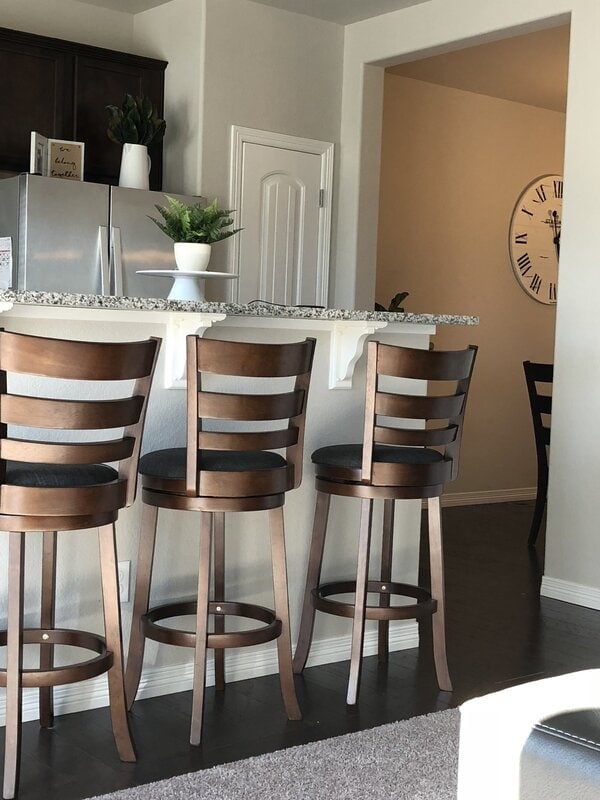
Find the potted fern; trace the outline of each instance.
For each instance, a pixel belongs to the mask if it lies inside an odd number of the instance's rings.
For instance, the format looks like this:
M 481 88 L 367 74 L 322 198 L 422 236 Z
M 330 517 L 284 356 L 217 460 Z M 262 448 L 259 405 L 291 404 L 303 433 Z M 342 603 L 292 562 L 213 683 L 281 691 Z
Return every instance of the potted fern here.
M 161 219 L 149 217 L 174 243 L 175 258 L 178 269 L 184 271 L 204 271 L 208 265 L 210 258 L 212 245 L 233 235 L 242 229 L 232 228 L 233 222 L 231 211 L 219 208 L 216 197 L 206 208 L 199 204 L 189 205 L 167 195 L 167 206 L 155 205 Z
M 144 189 L 149 189 L 150 158 L 148 154 L 148 146 L 161 142 L 166 128 L 166 122 L 158 116 L 157 109 L 146 96 L 134 97 L 127 93 L 121 106 L 110 105 L 106 107 L 109 114 L 107 134 L 110 140 L 122 146 L 122 154 L 119 181 L 119 186 Z

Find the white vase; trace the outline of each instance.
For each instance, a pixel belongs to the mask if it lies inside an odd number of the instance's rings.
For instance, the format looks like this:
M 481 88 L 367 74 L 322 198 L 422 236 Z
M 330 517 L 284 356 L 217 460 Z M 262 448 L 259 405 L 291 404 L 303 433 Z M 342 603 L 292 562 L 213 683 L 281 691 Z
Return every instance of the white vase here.
M 204 271 L 208 265 L 211 254 L 211 245 L 203 243 L 175 243 L 174 246 L 175 259 L 178 269 L 182 271 L 195 271 L 197 272 Z
M 149 174 L 151 166 L 151 160 L 148 154 L 147 146 L 138 144 L 126 143 L 123 146 L 119 179 L 119 186 L 123 187 L 141 189 L 149 189 Z

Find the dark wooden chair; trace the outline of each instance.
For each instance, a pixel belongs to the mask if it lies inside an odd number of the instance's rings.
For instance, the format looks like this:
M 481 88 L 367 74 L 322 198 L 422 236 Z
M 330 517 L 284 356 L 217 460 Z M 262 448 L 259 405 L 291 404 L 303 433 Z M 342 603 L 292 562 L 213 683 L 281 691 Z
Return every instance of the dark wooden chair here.
M 301 483 L 305 414 L 315 341 L 311 339 L 291 344 L 260 344 L 212 340 L 189 335 L 187 341 L 187 447 L 150 452 L 141 459 L 143 511 L 132 626 L 125 681 L 129 707 L 133 704 L 139 685 L 146 638 L 195 650 L 190 744 L 197 745 L 201 741 L 207 648 L 214 649 L 216 687 L 225 688 L 224 652 L 225 648 L 249 646 L 277 639 L 280 680 L 284 704 L 289 719 L 301 719 L 292 672 L 283 509 L 285 493 Z M 274 589 L 274 611 L 257 605 L 225 600 L 225 512 L 268 510 Z M 189 601 L 171 603 L 148 609 L 158 508 L 200 511 L 200 553 L 197 597 Z M 182 615 L 196 615 L 195 633 L 159 625 L 160 621 Z M 225 632 L 225 617 L 229 615 L 248 618 L 263 624 L 250 630 Z M 219 376 L 236 376 L 236 393 L 227 393 L 214 386 Z M 211 552 L 214 546 L 214 597 L 209 599 Z M 214 616 L 214 632 L 209 632 L 208 617 Z M 265 389 L 269 393 L 255 394 L 256 388 Z
M 53 726 L 53 686 L 89 679 L 107 671 L 112 725 L 118 753 L 122 761 L 136 761 L 128 723 L 124 693 L 121 627 L 114 525 L 119 509 L 131 504 L 135 497 L 139 449 L 148 396 L 159 346 L 159 339 L 130 343 L 102 343 L 59 340 L 0 331 L 0 530 L 8 532 L 9 541 L 7 630 L 0 632 L 0 645 L 7 647 L 7 668 L 0 671 L 0 685 L 6 686 L 6 733 L 3 798 L 14 798 L 19 776 L 22 687 L 39 687 L 41 727 Z M 57 531 L 75 531 L 95 527 L 99 529 L 100 557 L 105 637 L 84 631 L 55 628 L 55 594 Z M 25 574 L 25 533 L 42 532 L 41 616 L 39 629 L 23 628 L 23 601 Z M 95 657 L 67 666 L 54 666 L 54 649 L 59 644 L 93 651 Z M 59 383 L 45 385 L 41 397 L 27 394 L 28 383 L 18 376 L 69 380 L 69 399 L 57 398 Z M 118 399 L 74 399 L 72 384 L 82 388 L 81 395 L 88 398 L 96 385 L 108 383 L 120 389 Z M 39 669 L 24 669 L 22 665 L 23 644 L 40 645 Z M 53 432 L 37 437 L 32 428 Z M 93 439 L 84 439 L 83 431 L 93 431 Z M 17 385 L 14 393 L 8 389 L 14 380 Z M 105 430 L 109 439 L 99 441 Z M 115 439 L 115 429 L 124 429 Z M 106 464 L 119 462 L 116 468 Z
M 532 548 L 536 542 L 541 525 L 547 500 L 548 478 L 549 471 L 548 460 L 548 451 L 550 444 L 552 400 L 553 364 L 529 362 L 524 360 L 523 364 L 532 416 L 536 448 L 537 464 L 537 488 L 534 512 L 527 545 Z M 547 391 L 543 392 L 538 389 L 538 384 L 542 384 Z
M 362 657 L 365 619 L 378 620 L 378 651 L 381 662 L 387 660 L 389 621 L 432 615 L 434 659 L 438 684 L 442 690 L 452 690 L 446 658 L 444 611 L 444 586 L 440 498 L 445 484 L 456 477 L 466 401 L 477 348 L 473 346 L 464 351 L 440 352 L 392 346 L 373 341 L 368 343 L 365 417 L 363 443 L 326 446 L 312 453 L 316 476 L 317 501 L 299 637 L 293 664 L 296 674 L 303 670 L 309 653 L 316 610 L 353 619 L 351 659 L 347 704 L 357 703 Z M 391 580 L 395 499 L 427 499 L 428 507 L 431 590 Z M 320 578 L 331 495 L 362 498 L 356 579 L 320 584 Z M 383 534 L 380 581 L 368 580 L 373 504 L 374 499 L 384 499 Z M 395 378 L 444 383 L 441 395 L 419 394 L 423 384 L 409 386 L 414 393 L 404 394 L 408 382 L 399 383 Z M 391 594 L 416 599 L 411 605 L 391 606 Z M 333 596 L 354 592 L 354 603 L 343 602 Z M 379 594 L 378 605 L 367 605 L 367 593 Z

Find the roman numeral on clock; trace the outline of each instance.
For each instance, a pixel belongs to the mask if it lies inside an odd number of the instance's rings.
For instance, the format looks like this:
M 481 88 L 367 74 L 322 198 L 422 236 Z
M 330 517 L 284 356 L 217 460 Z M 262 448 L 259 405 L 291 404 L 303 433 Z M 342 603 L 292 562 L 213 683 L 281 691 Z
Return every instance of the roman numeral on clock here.
M 515 236 L 515 243 L 518 244 L 527 244 L 527 240 L 528 236 L 527 232 L 523 232 L 525 233 L 516 233 Z
M 544 184 L 540 184 L 536 189 L 536 192 L 538 199 L 533 199 L 533 202 L 540 203 L 546 202 L 547 199 L 545 191 Z
M 530 282 L 530 289 L 538 295 L 540 289 L 542 285 L 542 279 L 536 272 Z
M 533 212 L 529 211 L 526 207 L 522 207 L 521 210 L 521 212 L 531 217 L 535 216 L 534 215 Z
M 557 198 L 562 199 L 563 197 L 563 181 L 558 180 L 554 180 L 554 197 Z
M 531 268 L 531 262 L 528 253 L 525 253 L 517 259 L 517 263 L 520 271 L 523 276 L 527 275 Z
M 552 302 L 556 302 L 557 297 L 556 292 L 556 284 L 551 282 L 549 285 L 549 300 Z

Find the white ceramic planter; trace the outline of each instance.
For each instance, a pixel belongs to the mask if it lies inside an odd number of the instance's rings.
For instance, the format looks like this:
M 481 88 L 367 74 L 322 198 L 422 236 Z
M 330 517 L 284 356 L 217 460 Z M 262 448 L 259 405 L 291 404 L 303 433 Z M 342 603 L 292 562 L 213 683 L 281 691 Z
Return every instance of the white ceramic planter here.
M 204 271 L 208 265 L 211 254 L 211 245 L 202 243 L 175 243 L 174 246 L 175 259 L 178 269 L 182 271 Z
M 119 182 L 120 187 L 143 189 L 149 189 L 149 174 L 151 166 L 151 162 L 146 146 L 137 144 L 125 143 L 123 146 Z

